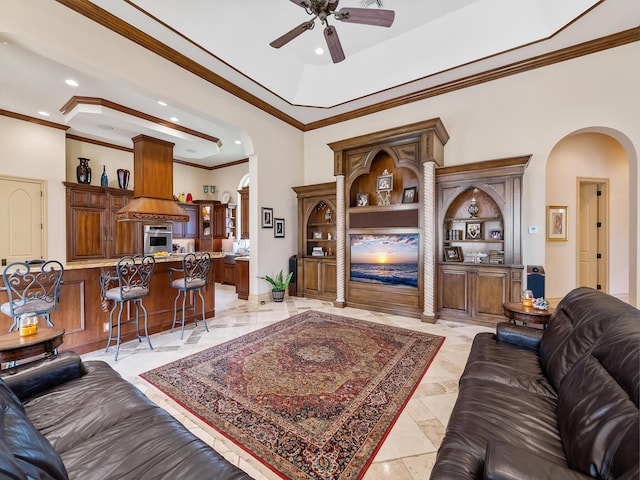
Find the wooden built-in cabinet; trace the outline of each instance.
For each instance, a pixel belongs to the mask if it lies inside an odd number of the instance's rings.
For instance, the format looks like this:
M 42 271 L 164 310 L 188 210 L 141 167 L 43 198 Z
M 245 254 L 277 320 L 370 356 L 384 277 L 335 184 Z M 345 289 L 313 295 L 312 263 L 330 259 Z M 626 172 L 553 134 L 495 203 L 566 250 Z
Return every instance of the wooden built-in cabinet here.
M 235 265 L 236 269 L 235 273 L 236 287 L 236 291 L 238 298 L 244 300 L 248 300 L 249 296 L 249 266 L 250 262 L 247 260 L 237 260 Z
M 122 256 L 139 253 L 142 249 L 142 239 L 139 224 L 135 222 L 126 222 L 116 221 L 115 214 L 133 198 L 133 191 L 106 187 L 102 187 L 64 182 L 66 192 L 67 261 L 92 260 L 110 258 L 118 258 Z
M 424 225 L 424 195 L 432 195 L 432 185 L 426 184 L 425 165 L 431 170 L 443 162 L 443 150 L 449 136 L 439 118 L 428 120 L 335 142 L 328 145 L 334 152 L 334 175 L 344 176 L 345 222 L 345 290 L 344 295 L 345 305 L 423 318 L 425 291 L 425 232 L 434 225 Z
M 172 235 L 174 239 L 193 239 L 198 238 L 198 230 L 199 226 L 198 221 L 198 210 L 199 208 L 197 204 L 187 203 L 179 204 L 185 211 L 189 217 L 189 222 L 172 222 Z
M 214 205 L 221 203 L 214 201 L 198 200 L 194 202 L 198 205 L 198 237 L 196 247 L 197 250 L 202 251 L 213 251 L 214 242 L 215 220 Z
M 438 221 L 437 317 L 444 319 L 470 321 L 492 324 L 504 320 L 501 307 L 504 302 L 519 301 L 522 288 L 521 215 L 522 177 L 530 157 L 526 156 L 443 168 L 436 170 Z
M 331 300 L 335 300 L 337 291 L 336 248 L 336 186 L 334 182 L 313 185 L 293 187 L 298 197 L 298 223 L 299 227 L 298 236 L 297 274 L 296 295 L 301 296 Z

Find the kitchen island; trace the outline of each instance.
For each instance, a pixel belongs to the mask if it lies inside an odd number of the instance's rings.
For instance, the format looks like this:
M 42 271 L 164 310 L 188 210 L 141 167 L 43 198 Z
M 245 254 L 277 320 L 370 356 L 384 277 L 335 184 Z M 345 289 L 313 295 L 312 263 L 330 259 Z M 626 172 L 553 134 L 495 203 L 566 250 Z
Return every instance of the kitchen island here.
M 64 343 L 59 347 L 60 351 L 72 350 L 80 354 L 105 348 L 109 334 L 109 312 L 112 306 L 101 298 L 100 275 L 105 271 L 114 271 L 117 259 L 108 260 L 71 262 L 65 265 L 59 303 L 56 311 L 51 313 L 51 320 L 55 326 L 65 330 Z M 177 291 L 170 286 L 168 272 L 169 268 L 181 268 L 183 255 L 173 255 L 164 257 L 157 257 L 149 295 L 143 298 L 143 303 L 148 313 L 148 327 L 151 334 L 171 329 L 173 320 L 173 306 Z M 202 292 L 205 299 L 205 314 L 207 318 L 215 317 L 215 286 L 214 261 L 209 272 L 208 287 Z M 125 342 L 136 338 L 134 325 L 124 325 L 122 329 L 122 341 Z M 0 315 L 0 331 L 7 331 L 13 322 L 8 316 Z M 128 320 L 131 314 L 135 319 L 135 310 L 127 303 L 123 311 L 123 322 Z M 0 302 L 7 302 L 6 292 L 0 292 Z M 212 252 L 212 260 L 224 254 L 217 252 Z M 193 297 L 188 295 L 187 302 L 191 305 Z M 194 320 L 189 315 L 187 325 Z

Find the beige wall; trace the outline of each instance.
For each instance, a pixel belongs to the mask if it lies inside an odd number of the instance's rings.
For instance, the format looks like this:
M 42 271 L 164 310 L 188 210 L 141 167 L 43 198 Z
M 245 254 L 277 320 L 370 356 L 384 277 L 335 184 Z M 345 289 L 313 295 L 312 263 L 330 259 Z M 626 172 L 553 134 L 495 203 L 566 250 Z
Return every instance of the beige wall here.
M 577 233 L 578 199 L 578 177 L 585 177 L 609 180 L 609 206 L 608 210 L 609 236 L 609 250 L 608 293 L 623 298 L 627 297 L 629 290 L 629 263 L 628 259 L 630 231 L 629 226 L 629 166 L 626 155 L 619 142 L 606 135 L 595 133 L 583 133 L 570 136 L 560 141 L 552 151 L 548 159 L 546 173 L 546 205 L 568 205 L 568 242 L 546 242 L 546 295 L 551 298 L 561 298 L 577 284 L 577 268 L 576 264 L 578 244 Z
M 429 99 L 305 133 L 305 184 L 333 181 L 333 154 L 327 144 L 339 140 L 435 117 L 441 118 L 451 138 L 445 147 L 445 165 L 452 165 L 531 154 L 532 158 L 524 176 L 523 207 L 523 264 L 545 265 L 546 258 L 545 219 L 545 174 L 548 158 L 556 144 L 572 133 L 597 127 L 601 130 L 607 129 L 624 147 L 629 160 L 629 248 L 622 253 L 629 265 L 630 301 L 635 304 L 640 296 L 637 252 L 640 235 L 640 222 L 638 218 L 638 150 L 640 146 L 640 109 L 630 107 L 638 101 L 638 86 L 640 82 L 640 62 L 629 61 L 640 56 L 640 42 L 623 46 Z M 528 226 L 538 226 L 538 234 L 528 234 Z M 564 281 L 559 289 L 564 290 L 569 286 Z
M 31 123 L 0 116 L 0 174 L 7 176 L 42 180 L 46 181 L 44 255 L 50 259 L 66 260 L 65 197 L 65 190 L 62 182 L 65 181 L 65 131 L 41 126 Z
M 55 2 L 25 2 L 21 0 L 6 0 L 0 22 L 0 31 L 14 35 L 29 47 L 67 65 L 103 78 L 120 82 L 151 96 L 164 97 L 170 92 L 173 99 L 196 114 L 208 118 L 213 114 L 229 124 L 241 126 L 246 134 L 242 139 L 250 159 L 251 191 L 251 292 L 266 293 L 269 287 L 254 277 L 287 268 L 287 258 L 296 251 L 295 198 L 290 186 L 333 181 L 333 155 L 326 143 L 435 117 L 441 118 L 451 137 L 445 149 L 446 165 L 452 165 L 532 153 L 532 159 L 524 178 L 523 233 L 529 225 L 538 225 L 538 235 L 523 234 L 524 264 L 545 264 L 545 170 L 548 157 L 556 144 L 571 133 L 597 126 L 609 128 L 623 146 L 629 158 L 630 174 L 630 297 L 633 303 L 638 296 L 638 241 L 640 225 L 638 221 L 638 147 L 640 143 L 640 111 L 630 105 L 637 103 L 640 80 L 640 62 L 630 61 L 640 57 L 640 42 L 624 46 L 399 107 L 304 134 L 199 78 L 177 67 Z M 8 139 L 9 145 L 0 145 L 0 155 L 7 150 L 30 150 L 20 155 L 37 157 L 29 176 L 53 164 L 60 182 L 65 176 L 64 143 L 62 139 L 44 155 L 34 155 L 33 141 Z M 273 239 L 273 230 L 260 228 L 258 211 L 261 206 L 273 207 L 275 216 L 286 218 L 286 239 Z M 51 200 L 60 208 L 63 204 L 63 193 L 59 188 L 50 193 Z M 58 242 L 60 237 L 50 235 L 50 245 Z M 63 136 L 62 132 L 42 134 L 46 136 Z M 1 174 L 7 168 L 3 161 Z

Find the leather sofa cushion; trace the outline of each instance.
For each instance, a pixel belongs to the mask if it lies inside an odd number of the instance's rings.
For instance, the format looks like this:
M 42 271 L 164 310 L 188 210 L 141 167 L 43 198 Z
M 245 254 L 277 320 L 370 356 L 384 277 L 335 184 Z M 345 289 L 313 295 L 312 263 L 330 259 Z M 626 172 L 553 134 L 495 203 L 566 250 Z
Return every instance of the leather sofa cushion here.
M 24 404 L 27 413 L 34 424 L 52 444 L 63 460 L 70 478 L 81 479 L 94 478 L 107 479 L 214 478 L 222 480 L 251 478 L 229 462 L 186 429 L 174 418 L 151 401 L 104 362 L 91 361 L 83 363 L 86 374 L 27 400 Z
M 43 479 L 68 479 L 67 472 L 61 459 L 52 446 L 40 433 L 30 421 L 19 400 L 3 381 L 0 381 L 0 449 L 2 453 L 0 457 L 0 472 L 3 478 L 11 478 L 22 479 L 26 478 Z
M 568 461 L 574 468 L 598 478 L 609 479 L 618 478 L 637 467 L 640 462 L 640 416 L 638 408 L 640 369 L 640 313 L 635 319 L 630 316 L 617 319 L 608 325 L 602 337 L 596 341 L 593 350 L 578 361 L 564 377 L 558 392 L 559 404 L 559 423 Z
M 540 395 L 556 398 L 556 394 L 542 370 L 537 353 L 528 349 L 514 348 L 513 344 L 496 341 L 496 335 L 486 332 L 476 335 L 463 373 L 460 380 L 461 384 L 468 379 L 480 379 L 494 382 Z
M 519 387 L 515 388 L 489 380 L 468 378 L 461 383 L 459 395 L 449 420 L 446 434 L 438 453 L 438 460 L 432 472 L 431 478 L 483 478 L 484 464 L 487 446 L 490 441 L 500 441 L 537 454 L 558 465 L 567 466 L 559 432 L 557 428 L 557 404 L 554 398 L 533 393 Z

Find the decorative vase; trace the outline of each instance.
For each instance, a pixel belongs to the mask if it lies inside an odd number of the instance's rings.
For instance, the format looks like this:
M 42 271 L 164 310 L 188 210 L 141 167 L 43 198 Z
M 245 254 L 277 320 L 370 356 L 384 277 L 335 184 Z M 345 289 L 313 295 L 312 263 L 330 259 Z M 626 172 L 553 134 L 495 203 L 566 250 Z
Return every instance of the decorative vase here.
M 284 290 L 280 291 L 272 290 L 272 294 L 274 302 L 283 302 L 285 292 Z
M 479 211 L 479 206 L 478 208 L 477 202 L 475 198 L 472 198 L 472 199 L 468 208 L 468 212 L 472 218 L 476 217 Z
M 101 186 L 103 187 L 107 187 L 108 185 L 108 177 L 106 173 L 106 166 L 103 165 L 103 171 L 101 177 Z
M 121 189 L 127 189 L 128 187 L 129 179 L 130 175 L 130 171 L 125 169 L 117 169 L 118 184 Z
M 80 164 L 76 168 L 77 182 L 81 184 L 91 184 L 91 169 L 88 164 L 89 158 L 78 157 Z

